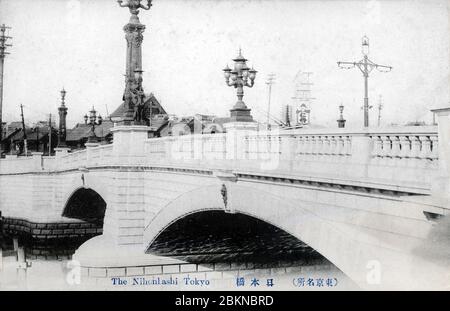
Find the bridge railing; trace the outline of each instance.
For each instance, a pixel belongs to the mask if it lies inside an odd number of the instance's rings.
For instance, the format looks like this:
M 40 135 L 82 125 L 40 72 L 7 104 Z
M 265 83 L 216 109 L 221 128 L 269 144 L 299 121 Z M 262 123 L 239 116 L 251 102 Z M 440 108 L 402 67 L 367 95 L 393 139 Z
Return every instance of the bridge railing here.
M 87 165 L 91 166 L 95 166 L 108 165 L 113 164 L 113 147 L 112 143 L 107 145 L 101 145 L 97 147 L 89 148 L 86 152 L 86 159 Z
M 113 156 L 113 147 L 112 143 L 107 145 L 102 145 L 94 147 L 88 147 L 87 149 L 71 152 L 61 158 L 59 169 L 69 169 L 82 167 L 93 166 L 102 166 L 109 165 L 114 163 Z
M 53 171 L 57 169 L 57 165 L 56 158 L 55 156 L 42 156 L 42 170 Z
M 432 180 L 438 171 L 439 146 L 437 126 L 399 127 L 355 131 L 350 129 L 306 129 L 286 131 L 243 131 L 238 134 L 228 133 L 188 135 L 145 139 L 141 151 L 134 149 L 124 154 L 121 146 L 112 144 L 89 147 L 83 150 L 60 154 L 54 157 L 42 157 L 42 153 L 28 157 L 9 157 L 0 161 L 0 173 L 15 173 L 75 169 L 82 167 L 113 165 L 138 165 L 180 167 L 200 169 L 231 170 L 245 174 L 292 176 L 298 178 L 337 181 L 345 183 L 358 183 L 383 185 L 389 189 L 413 189 L 425 193 L 430 190 Z M 137 157 L 139 161 L 122 161 L 129 156 Z M 143 151 L 143 156 L 134 153 Z
M 79 150 L 68 153 L 67 154 L 60 157 L 58 165 L 58 169 L 62 170 L 67 169 L 73 169 L 78 168 L 82 166 L 86 166 L 87 162 L 86 161 L 87 158 L 86 153 L 87 155 L 86 149 L 82 149 L 84 150 Z
M 190 135 L 150 139 L 145 142 L 145 151 L 147 155 L 147 163 L 185 167 L 217 168 L 271 175 L 281 174 L 332 179 L 346 181 L 361 180 L 367 183 L 385 184 L 387 188 L 398 189 L 399 186 L 405 188 L 429 189 L 431 181 L 438 168 L 438 145 L 437 126 L 428 127 L 398 127 L 361 131 L 354 131 L 350 129 L 277 131 L 267 132 L 249 132 L 237 138 L 227 134 Z
M 0 160 L 0 174 L 7 174 L 22 173 L 33 172 L 41 170 L 41 158 L 37 159 L 36 157 L 28 156 L 6 156 L 6 158 Z
M 205 134 L 203 135 L 188 135 L 149 139 L 150 140 L 145 141 L 145 152 L 147 156 L 147 163 L 154 164 L 165 164 L 169 163 L 176 164 L 183 166 L 207 164 L 211 165 L 217 160 L 226 160 L 226 134 Z
M 395 180 L 400 182 L 404 181 L 425 184 L 431 184 L 433 178 L 436 174 L 438 169 L 439 151 L 439 145 L 437 131 L 436 127 L 420 127 L 418 128 L 412 128 L 407 132 L 405 128 L 400 132 L 390 132 L 387 130 L 371 133 L 370 135 L 372 148 L 371 157 L 368 175 L 374 178 Z

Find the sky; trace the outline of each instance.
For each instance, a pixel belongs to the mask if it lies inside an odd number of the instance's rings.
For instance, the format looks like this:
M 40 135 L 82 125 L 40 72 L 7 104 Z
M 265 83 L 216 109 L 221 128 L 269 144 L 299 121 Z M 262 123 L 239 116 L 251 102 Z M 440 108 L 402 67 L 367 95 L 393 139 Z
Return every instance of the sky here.
M 369 99 L 373 107 L 370 114 L 371 125 L 376 123 L 378 97 L 383 97 L 382 125 L 420 120 L 428 122 L 432 120 L 431 108 L 450 106 L 449 83 L 449 14 L 450 0 L 412 0 L 370 1 L 347 0 L 341 1 L 233 0 L 155 0 L 150 11 L 140 11 L 140 22 L 146 25 L 143 46 L 144 91 L 154 93 L 168 113 L 185 116 L 201 113 L 227 116 L 236 99 L 235 89 L 225 85 L 222 69 L 236 56 L 239 48 L 258 72 L 254 88 L 246 88 L 244 99 L 256 119 L 264 121 L 268 100 L 268 88 L 265 82 L 269 73 L 276 73 L 276 83 L 272 86 L 271 113 L 280 118 L 283 105 L 292 103 L 296 84 L 294 79 L 299 71 L 311 71 L 313 98 L 311 117 L 313 123 L 335 127 L 340 103 L 345 106 L 344 115 L 349 126 L 362 126 L 363 118 L 362 109 L 364 87 L 362 73 L 356 68 L 348 70 L 338 68 L 336 61 L 357 61 L 361 60 L 361 39 L 365 34 L 370 40 L 370 59 L 379 64 L 394 66 L 390 73 L 372 71 L 369 80 Z M 115 0 L 0 0 L 0 22 L 11 26 L 12 46 L 5 61 L 4 80 L 3 121 L 20 120 L 20 104 L 24 105 L 24 114 L 28 124 L 47 119 L 50 112 L 56 116 L 62 87 L 67 90 L 66 101 L 69 127 L 83 121 L 82 116 L 94 106 L 104 117 L 107 110 L 111 113 L 120 104 L 124 88 L 125 56 L 125 40 L 122 28 L 129 20 L 129 9 L 119 7 Z

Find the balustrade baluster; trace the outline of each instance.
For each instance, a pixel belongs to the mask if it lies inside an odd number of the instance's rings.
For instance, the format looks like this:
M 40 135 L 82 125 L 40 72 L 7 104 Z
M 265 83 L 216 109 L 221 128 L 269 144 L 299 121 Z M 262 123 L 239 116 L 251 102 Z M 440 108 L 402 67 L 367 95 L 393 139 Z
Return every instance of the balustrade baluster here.
M 344 141 L 344 149 L 345 155 L 351 156 L 352 141 L 351 136 L 345 136 Z
M 316 154 L 317 144 L 317 138 L 314 136 L 309 136 L 310 143 L 309 154 L 310 155 L 314 155 Z
M 315 149 L 315 154 L 320 155 L 324 154 L 323 153 L 323 136 L 315 136 L 316 142 Z
M 382 155 L 382 141 L 380 137 L 378 136 L 373 136 L 372 139 L 373 143 L 372 156 L 375 158 L 381 157 Z
M 302 154 L 307 155 L 311 153 L 312 144 L 311 137 L 312 136 L 303 136 Z
M 431 137 L 430 135 L 431 147 L 431 159 L 434 161 L 438 160 L 439 156 L 439 143 L 438 138 L 436 135 L 432 135 Z
M 336 155 L 340 155 L 341 156 L 345 154 L 345 141 L 343 136 L 336 136 Z
M 400 141 L 398 137 L 399 136 L 390 136 L 391 142 L 392 142 L 391 153 L 391 157 L 396 158 L 398 158 L 400 155 L 401 150 L 400 149 Z
M 410 142 L 409 137 L 401 135 L 403 136 L 399 136 L 401 150 L 400 154 L 400 158 L 409 158 L 411 153 L 411 146 Z
M 417 138 L 420 140 L 421 148 L 419 155 L 419 158 L 424 159 L 429 159 L 431 155 L 431 141 L 429 137 L 424 135 L 421 135 Z
M 381 156 L 384 157 L 388 157 L 388 158 L 392 157 L 392 150 L 391 141 L 389 136 L 383 136 L 381 137 L 382 143 L 382 151 Z
M 336 136 L 330 136 L 330 149 L 329 154 L 332 155 L 336 155 L 338 150 L 337 149 L 337 143 Z
M 331 145 L 330 136 L 324 136 L 323 139 L 322 154 L 325 155 L 330 155 L 331 153 Z
M 421 147 L 419 138 L 416 136 L 410 136 L 411 144 L 411 158 L 419 158 L 420 151 L 420 147 Z
M 305 143 L 306 137 L 304 136 L 298 136 L 297 141 L 296 155 L 297 154 L 304 154 L 305 152 Z

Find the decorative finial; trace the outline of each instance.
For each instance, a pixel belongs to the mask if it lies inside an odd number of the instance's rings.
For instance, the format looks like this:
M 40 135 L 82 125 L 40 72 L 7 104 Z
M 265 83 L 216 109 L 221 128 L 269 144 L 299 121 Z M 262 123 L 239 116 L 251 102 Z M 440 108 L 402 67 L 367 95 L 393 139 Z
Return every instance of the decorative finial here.
M 118 3 L 120 7 L 128 7 L 130 11 L 131 14 L 135 15 L 139 14 L 139 9 L 149 10 L 151 8 L 152 4 L 152 0 L 147 0 L 147 6 L 146 6 L 142 4 L 141 3 L 142 0 L 126 0 L 128 1 L 124 4 L 123 5 L 123 0 L 117 0 Z
M 364 55 L 368 55 L 369 53 L 369 39 L 365 34 L 362 39 L 362 52 Z
M 61 105 L 64 106 L 65 106 L 65 98 L 66 92 L 64 88 L 64 86 L 60 92 L 61 94 Z

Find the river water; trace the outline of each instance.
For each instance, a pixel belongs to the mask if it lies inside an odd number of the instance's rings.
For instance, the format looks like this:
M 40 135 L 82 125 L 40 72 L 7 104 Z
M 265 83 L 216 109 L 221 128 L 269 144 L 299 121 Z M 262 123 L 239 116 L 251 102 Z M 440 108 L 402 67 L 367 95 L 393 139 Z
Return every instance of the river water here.
M 17 258 L 13 250 L 12 239 L 7 237 L 3 243 L 3 268 L 0 274 L 0 290 L 26 289 L 31 290 L 73 290 L 86 289 L 101 290 L 105 289 L 122 290 L 171 290 L 175 289 L 200 290 L 204 289 L 239 290 L 334 290 L 357 289 L 354 283 L 338 269 L 321 255 L 305 244 L 286 232 L 271 225 L 243 215 L 231 215 L 213 212 L 208 214 L 189 216 L 166 229 L 150 247 L 151 254 L 170 259 L 174 258 L 187 263 L 205 265 L 214 264 L 215 269 L 221 271 L 207 272 L 140 275 L 121 278 L 127 281 L 127 286 L 114 284 L 111 277 L 80 279 L 81 285 L 73 280 L 74 266 L 70 260 L 72 255 L 83 241 L 77 240 L 67 240 L 63 243 L 47 244 L 24 240 L 18 244 L 24 249 L 29 267 L 17 269 Z M 197 286 L 185 283 L 186 277 L 208 280 L 209 286 Z M 157 283 L 170 278 L 178 280 L 178 284 L 166 286 Z M 216 267 L 230 267 L 223 271 Z

